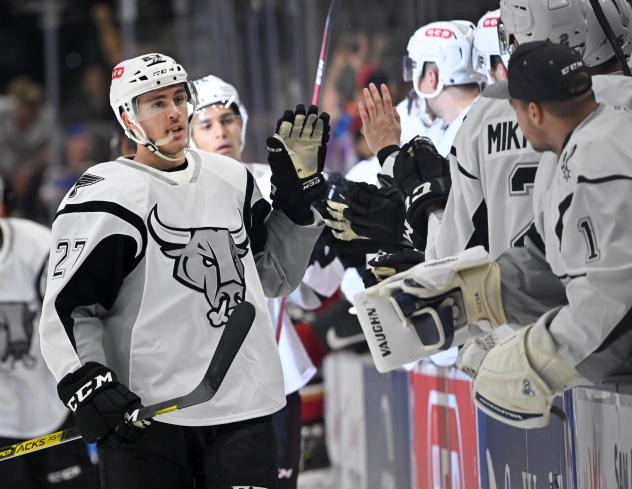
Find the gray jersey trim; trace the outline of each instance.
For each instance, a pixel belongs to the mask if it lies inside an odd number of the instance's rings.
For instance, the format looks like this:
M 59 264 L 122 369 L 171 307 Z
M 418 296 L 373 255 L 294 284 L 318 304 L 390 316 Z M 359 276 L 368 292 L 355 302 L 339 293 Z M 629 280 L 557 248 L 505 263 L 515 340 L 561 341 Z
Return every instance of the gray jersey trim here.
M 144 168 L 140 165 L 131 163 L 117 158 L 114 162 L 124 165 L 136 170 L 146 173 L 163 181 L 171 185 L 177 185 L 177 183 L 154 171 L 148 168 Z
M 191 156 L 193 161 L 192 162 L 194 166 L 193 170 L 193 174 L 190 180 L 190 183 L 193 183 L 197 181 L 200 173 L 201 171 L 201 160 L 200 155 L 194 152 L 189 152 L 186 154 Z

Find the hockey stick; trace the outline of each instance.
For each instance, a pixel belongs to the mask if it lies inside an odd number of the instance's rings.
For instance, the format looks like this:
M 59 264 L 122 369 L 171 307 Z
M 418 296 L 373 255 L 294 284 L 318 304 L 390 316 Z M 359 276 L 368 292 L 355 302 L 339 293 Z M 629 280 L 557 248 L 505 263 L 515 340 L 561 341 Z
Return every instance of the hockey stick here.
M 129 422 L 142 421 L 206 402 L 214 397 L 251 327 L 255 317 L 255 308 L 250 302 L 242 302 L 236 306 L 229 318 L 217 346 L 208 368 L 200 384 L 190 393 L 180 397 L 137 409 L 125 415 L 125 420 Z M 74 427 L 15 444 L 0 449 L 0 462 L 81 438 L 78 428 Z
M 321 46 L 315 82 L 312 97 L 312 105 L 318 105 L 319 94 L 323 76 L 325 71 L 330 37 L 333 26 L 333 20 L 337 4 L 337 0 L 331 0 L 326 19 Z
M 625 76 L 632 76 L 631 72 L 621 48 L 613 31 L 598 0 L 589 0 L 596 17 L 610 44 L 621 67 L 622 71 Z

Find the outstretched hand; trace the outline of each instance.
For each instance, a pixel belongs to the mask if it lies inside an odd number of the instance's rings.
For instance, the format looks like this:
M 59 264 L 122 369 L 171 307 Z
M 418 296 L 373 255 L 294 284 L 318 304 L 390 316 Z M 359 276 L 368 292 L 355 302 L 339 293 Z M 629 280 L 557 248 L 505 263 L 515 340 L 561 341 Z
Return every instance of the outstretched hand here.
M 370 149 L 375 155 L 381 149 L 387 146 L 394 145 L 400 145 L 401 127 L 399 115 L 393 105 L 389 90 L 385 84 L 380 85 L 381 94 L 375 84 L 371 83 L 368 88 L 363 89 L 364 102 L 359 102 L 359 112 L 363 125 L 365 138 Z

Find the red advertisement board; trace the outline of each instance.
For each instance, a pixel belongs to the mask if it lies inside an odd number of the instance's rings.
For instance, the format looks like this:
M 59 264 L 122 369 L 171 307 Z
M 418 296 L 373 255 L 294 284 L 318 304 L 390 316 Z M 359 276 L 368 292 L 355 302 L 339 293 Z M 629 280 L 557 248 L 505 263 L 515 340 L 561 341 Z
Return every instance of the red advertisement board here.
M 416 489 L 478 489 L 479 485 L 478 471 L 476 417 L 475 410 L 472 400 L 470 380 L 454 369 L 425 364 L 410 374 L 412 393 L 413 458 Z

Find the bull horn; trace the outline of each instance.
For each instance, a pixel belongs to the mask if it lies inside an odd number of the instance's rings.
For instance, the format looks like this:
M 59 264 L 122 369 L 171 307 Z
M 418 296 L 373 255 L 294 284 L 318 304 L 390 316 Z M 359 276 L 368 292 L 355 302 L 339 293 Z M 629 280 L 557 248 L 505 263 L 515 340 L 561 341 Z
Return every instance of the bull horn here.
M 184 247 L 190 241 L 191 235 L 190 231 L 170 227 L 163 224 L 158 217 L 157 212 L 157 205 L 155 205 L 150 212 L 148 219 L 148 227 L 151 234 L 155 241 L 159 243 L 161 247 L 171 249 Z

